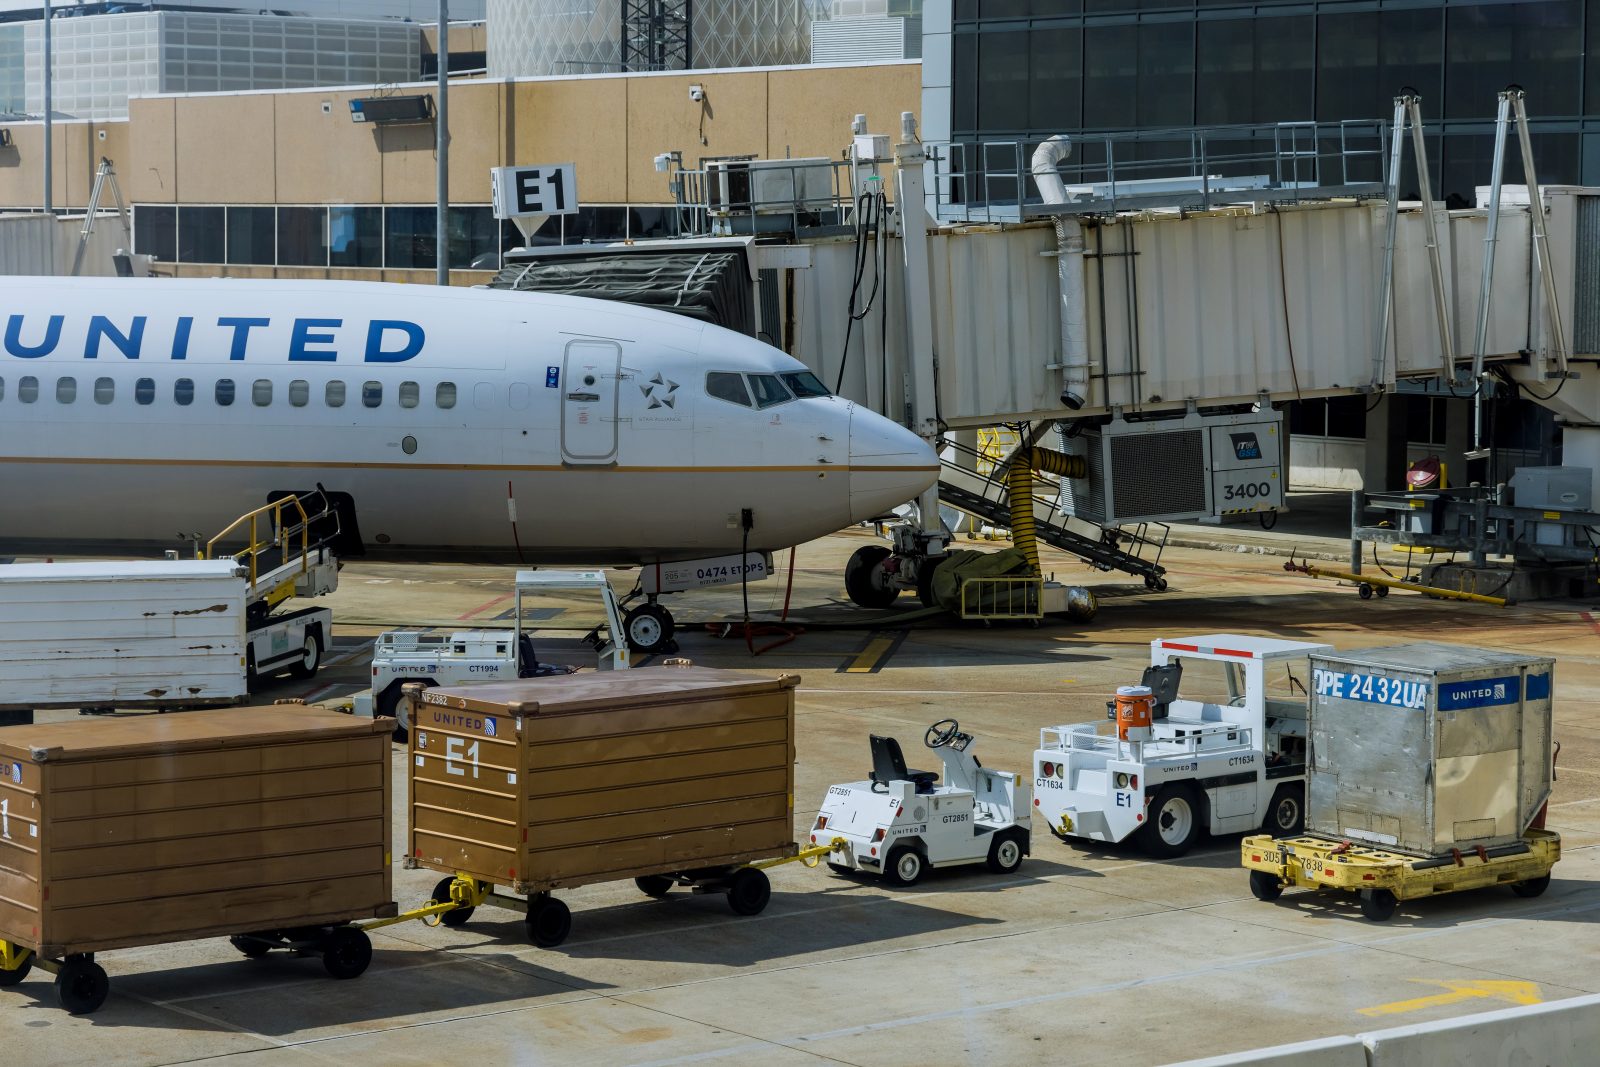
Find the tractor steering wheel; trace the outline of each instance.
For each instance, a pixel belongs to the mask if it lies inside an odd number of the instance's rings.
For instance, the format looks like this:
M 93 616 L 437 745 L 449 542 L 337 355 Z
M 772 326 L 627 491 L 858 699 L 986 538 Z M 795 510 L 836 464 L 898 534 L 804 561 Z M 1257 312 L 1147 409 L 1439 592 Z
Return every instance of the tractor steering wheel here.
M 924 742 L 926 747 L 934 749 L 948 745 L 959 733 L 959 722 L 954 719 L 943 719 L 929 726 L 925 734 Z

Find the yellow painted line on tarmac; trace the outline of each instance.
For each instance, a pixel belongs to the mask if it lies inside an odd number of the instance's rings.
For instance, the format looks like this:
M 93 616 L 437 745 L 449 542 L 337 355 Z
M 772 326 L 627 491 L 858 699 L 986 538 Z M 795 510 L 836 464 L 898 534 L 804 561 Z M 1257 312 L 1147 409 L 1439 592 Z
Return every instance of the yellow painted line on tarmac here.
M 884 665 L 892 654 L 905 639 L 907 631 L 881 631 L 874 634 L 851 662 L 841 669 L 841 673 L 875 673 Z
M 1476 981 L 1409 979 L 1417 983 L 1442 987 L 1446 992 L 1359 1009 L 1360 1013 L 1367 1016 L 1381 1016 L 1401 1014 L 1477 999 L 1497 1000 L 1514 1005 L 1533 1005 L 1543 1003 L 1537 983 L 1509 980 L 1480 980 Z

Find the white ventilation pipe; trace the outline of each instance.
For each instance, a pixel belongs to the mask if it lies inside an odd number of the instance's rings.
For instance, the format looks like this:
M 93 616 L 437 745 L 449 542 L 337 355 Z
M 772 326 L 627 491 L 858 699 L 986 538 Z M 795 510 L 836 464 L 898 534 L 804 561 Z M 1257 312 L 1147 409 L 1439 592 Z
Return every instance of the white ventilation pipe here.
M 1057 216 L 1054 221 L 1057 246 L 1063 376 L 1062 405 L 1074 410 L 1083 406 L 1090 392 L 1086 286 L 1084 263 L 1085 242 L 1081 225 L 1071 216 Z M 1071 140 L 1066 134 L 1057 134 L 1040 144 L 1031 158 L 1031 173 L 1045 204 L 1061 204 L 1067 201 L 1067 191 L 1057 169 L 1058 164 L 1071 154 Z

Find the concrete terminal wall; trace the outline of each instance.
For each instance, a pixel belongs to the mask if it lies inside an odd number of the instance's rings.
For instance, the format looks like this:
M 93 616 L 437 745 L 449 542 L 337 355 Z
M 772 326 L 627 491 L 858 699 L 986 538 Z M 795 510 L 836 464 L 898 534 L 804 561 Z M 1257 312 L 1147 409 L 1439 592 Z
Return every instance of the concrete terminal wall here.
M 1543 1065 L 1547 1067 L 1593 1062 L 1600 1045 L 1600 995 L 1587 996 L 1354 1035 L 1273 1047 L 1173 1064 L 1168 1067 L 1400 1067 L 1459 1067 L 1464 1064 L 1502 1067 Z

